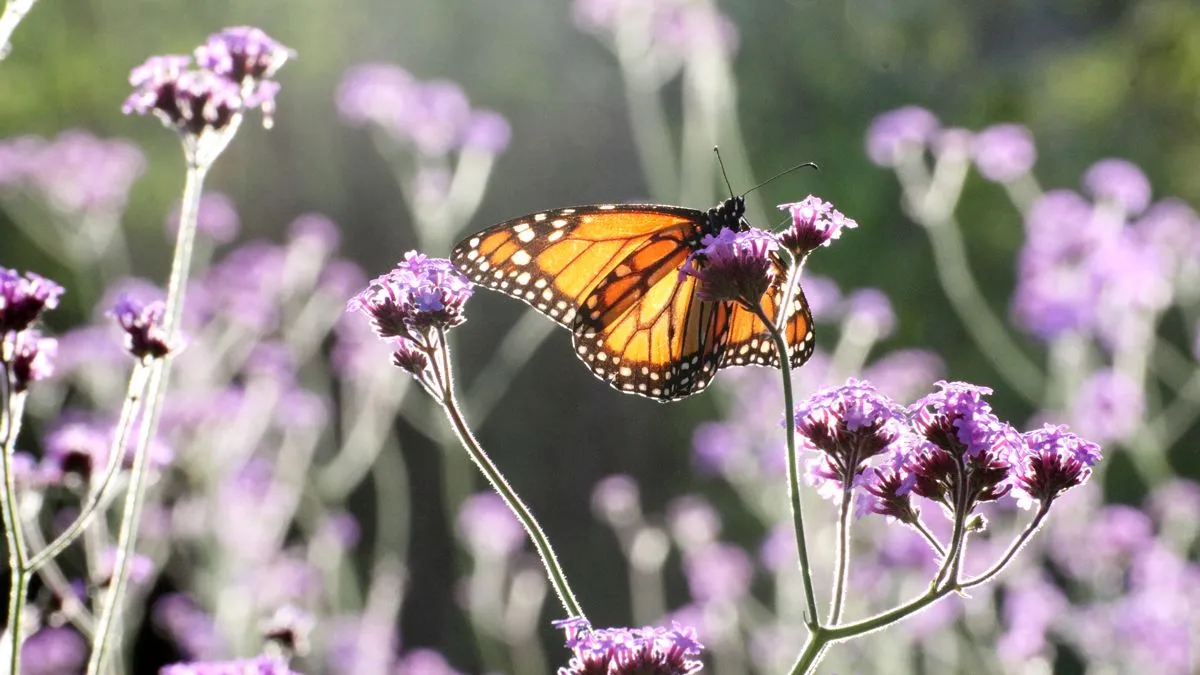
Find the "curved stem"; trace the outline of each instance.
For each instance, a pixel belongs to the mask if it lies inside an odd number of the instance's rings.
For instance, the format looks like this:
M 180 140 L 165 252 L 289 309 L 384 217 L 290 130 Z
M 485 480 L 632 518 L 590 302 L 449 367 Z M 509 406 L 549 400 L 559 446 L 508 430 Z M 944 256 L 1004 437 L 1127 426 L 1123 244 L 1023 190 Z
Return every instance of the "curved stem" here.
M 444 332 L 439 331 L 436 353 L 431 354 L 431 365 L 442 359 L 438 380 L 442 389 L 441 404 L 460 442 L 491 485 L 522 524 L 533 542 L 561 604 L 569 617 L 585 617 L 558 562 L 548 539 L 527 506 L 523 503 L 473 435 L 459 406 L 454 392 L 452 372 Z
M 850 557 L 849 542 L 849 535 L 851 526 L 850 513 L 850 504 L 852 496 L 852 483 L 847 483 L 843 488 L 842 500 L 839 510 L 839 516 L 837 530 L 837 541 L 835 583 L 831 608 L 827 624 L 836 625 L 841 619 L 844 608 Z
M 1043 520 L 1049 511 L 1052 501 L 1047 501 L 1039 506 L 1038 510 L 1030 522 L 1022 532 L 1013 542 L 998 562 L 985 572 L 974 578 L 961 582 L 958 586 L 963 589 L 973 587 L 987 582 L 999 573 L 1025 545 L 1034 532 L 1039 528 Z
M 929 529 L 924 524 L 919 518 L 911 526 L 919 533 L 921 534 L 930 545 L 938 556 L 944 558 L 945 554 L 945 549 Z
M 59 555 L 82 534 L 102 505 L 106 503 L 109 496 L 109 489 L 118 473 L 128 445 L 129 434 L 146 388 L 149 369 L 144 363 L 138 362 L 131 373 L 127 392 L 118 421 L 114 438 L 103 476 L 98 484 L 93 485 L 89 492 L 87 501 L 73 522 L 48 545 L 32 557 L 29 563 L 30 571 L 35 571 Z
M 87 675 L 99 675 L 105 662 L 119 606 L 128 580 L 145 498 L 150 446 L 154 438 L 169 378 L 172 360 L 170 356 L 151 363 L 144 412 L 124 506 L 114 565 L 114 570 L 97 623 L 97 627 L 87 671 Z M 199 204 L 204 180 L 211 162 L 189 161 L 181 207 L 180 223 L 168 285 L 162 328 L 175 344 L 179 342 L 178 332 L 194 245 Z M 210 160 L 216 156 L 210 153 Z
M 768 329 L 774 343 L 779 359 L 782 378 L 785 411 L 784 416 L 788 471 L 788 491 L 803 583 L 807 616 L 805 621 L 810 630 L 820 625 L 812 583 L 811 570 L 805 536 L 800 493 L 800 485 L 795 434 L 795 425 L 792 421 L 795 407 L 790 371 L 790 350 L 786 340 L 773 319 L 766 315 L 760 304 L 756 304 L 751 308 Z M 786 305 L 783 305 L 780 310 L 786 317 Z
M 24 394 L 13 390 L 10 369 L 6 354 L 6 340 L 0 336 L 0 384 L 3 388 L 0 399 L 4 436 L 2 447 L 3 489 L 2 513 L 9 555 L 11 587 L 8 608 L 9 663 L 10 673 L 21 673 L 20 665 L 24 607 L 30 575 L 27 562 L 28 551 L 22 524 L 13 458 L 23 412 Z

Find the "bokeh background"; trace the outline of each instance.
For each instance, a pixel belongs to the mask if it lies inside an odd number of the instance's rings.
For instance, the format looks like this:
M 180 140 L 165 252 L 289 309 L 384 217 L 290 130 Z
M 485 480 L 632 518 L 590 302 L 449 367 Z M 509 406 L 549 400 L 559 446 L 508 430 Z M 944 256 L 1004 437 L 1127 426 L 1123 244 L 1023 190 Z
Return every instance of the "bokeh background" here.
M 135 275 L 163 283 L 171 260 L 164 220 L 182 190 L 183 172 L 177 138 L 154 121 L 120 114 L 129 70 L 153 53 L 186 53 L 216 29 L 241 23 L 259 26 L 299 54 L 281 72 L 276 124 L 269 132 L 248 123 L 212 173 L 208 188 L 228 194 L 241 217 L 240 240 L 282 240 L 295 217 L 316 210 L 338 224 L 342 254 L 374 277 L 421 242 L 392 164 L 371 132 L 339 117 L 335 96 L 346 70 L 365 62 L 395 63 L 420 80 L 444 79 L 459 83 L 473 105 L 498 111 L 511 123 L 511 142 L 496 159 L 480 205 L 458 236 L 530 211 L 582 203 L 654 200 L 705 208 L 722 194 L 710 166 L 701 190 L 657 191 L 641 164 L 622 68 L 604 41 L 581 27 L 579 4 L 546 0 L 362 2 L 41 0 L 15 33 L 12 52 L 0 65 L 0 139 L 30 134 L 51 138 L 73 127 L 133 141 L 147 157 L 121 220 Z M 808 269 L 848 289 L 881 288 L 895 308 L 895 330 L 877 349 L 923 348 L 943 358 L 945 376 L 995 387 L 994 407 L 1002 417 L 1024 426 L 1039 410 L 1014 392 L 972 340 L 940 288 L 928 238 L 906 214 L 895 174 L 870 162 L 863 144 L 867 128 L 878 114 L 912 103 L 929 109 L 947 126 L 978 130 L 1002 121 L 1026 125 L 1037 141 L 1037 177 L 1043 188 L 1076 188 L 1085 169 L 1101 157 L 1129 158 L 1148 174 L 1155 194 L 1200 204 L 1200 6 L 1188 0 L 1022 2 L 744 0 L 719 3 L 737 36 L 728 64 L 736 97 L 725 90 L 713 132 L 693 136 L 688 156 L 710 163 L 712 144 L 738 149 L 740 159 L 727 163 L 734 189 L 743 189 L 787 166 L 813 160 L 822 168 L 780 178 L 752 196 L 759 213 L 814 192 L 860 223 L 835 246 L 814 256 Z M 626 473 L 639 484 L 643 511 L 660 520 L 670 501 L 684 493 L 703 493 L 725 518 L 723 538 L 752 546 L 766 533 L 732 489 L 695 468 L 691 442 L 698 424 L 723 416 L 736 389 L 720 389 L 668 406 L 616 393 L 589 375 L 571 353 L 568 333 L 555 330 L 515 371 L 477 432 L 550 534 L 595 623 L 618 626 L 631 620 L 628 568 L 616 537 L 592 515 L 592 489 L 603 477 Z M 409 520 L 407 579 L 399 641 L 404 647 L 435 646 L 465 673 L 485 667 L 457 582 L 471 564 L 454 536 L 456 510 L 464 497 L 484 487 L 456 447 L 437 432 L 439 413 L 412 392 L 409 414 L 428 422 L 395 421 L 411 499 L 379 509 L 377 490 L 366 482 L 348 498 L 368 542 L 389 507 Z M 972 173 L 957 213 L 973 270 L 992 309 L 1007 318 L 1024 233 L 1021 218 L 1002 189 Z M 0 212 L 0 266 L 38 271 L 69 286 L 62 306 L 47 322 L 60 333 L 90 318 L 103 289 L 72 285 L 68 263 L 30 240 L 10 209 Z M 525 308 L 515 301 L 481 290 L 470 303 L 470 321 L 456 332 L 459 376 L 468 382 L 482 370 Z M 1154 487 L 1120 444 L 1111 447 L 1102 487 L 1108 501 L 1139 504 Z M 692 100 L 673 76 L 654 90 L 677 148 Z M 1166 455 L 1173 474 L 1200 478 L 1199 429 L 1193 426 Z M 136 673 L 173 656 L 167 639 L 146 627 Z M 1174 313 L 1163 322 L 1162 338 L 1188 353 L 1196 327 Z M 683 605 L 689 591 L 674 557 L 664 568 L 669 606 Z M 1036 361 L 1047 360 L 1046 345 L 1013 328 L 1020 347 Z M 1042 665 L 1058 672 L 1083 672 L 1083 658 L 1051 658 Z M 559 660 L 551 606 L 543 615 L 551 663 Z M 371 566 L 366 547 L 347 562 L 366 574 Z M 50 422 L 32 422 L 30 439 Z

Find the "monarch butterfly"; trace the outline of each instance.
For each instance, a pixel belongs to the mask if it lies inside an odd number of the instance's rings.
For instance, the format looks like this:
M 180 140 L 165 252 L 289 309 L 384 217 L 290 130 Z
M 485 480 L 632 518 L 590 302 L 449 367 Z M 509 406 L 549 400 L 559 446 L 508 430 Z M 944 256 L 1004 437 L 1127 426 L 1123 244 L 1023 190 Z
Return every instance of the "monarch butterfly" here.
M 778 355 L 766 326 L 754 313 L 733 301 L 704 301 L 697 296 L 697 277 L 678 274 L 691 252 L 699 248 L 703 237 L 725 228 L 747 231 L 744 197 L 734 196 L 706 212 L 683 207 L 647 204 L 587 205 L 533 213 L 492 226 L 460 242 L 451 253 L 451 262 L 475 283 L 520 299 L 572 332 L 575 352 L 592 373 L 618 390 L 666 402 L 683 398 L 704 390 L 720 368 L 743 365 L 779 366 Z M 811 312 L 802 292 L 798 287 L 785 325 L 792 367 L 800 367 L 811 355 L 814 348 Z M 779 257 L 774 260 L 777 274 L 761 300 L 766 316 L 775 316 L 789 276 Z

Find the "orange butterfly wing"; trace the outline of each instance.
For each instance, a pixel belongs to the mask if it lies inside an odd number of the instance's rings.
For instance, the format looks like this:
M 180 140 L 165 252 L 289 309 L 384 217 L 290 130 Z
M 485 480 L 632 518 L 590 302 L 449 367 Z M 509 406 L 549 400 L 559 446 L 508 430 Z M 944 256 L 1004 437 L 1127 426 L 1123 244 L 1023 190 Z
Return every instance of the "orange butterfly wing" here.
M 779 367 L 778 354 L 767 328 L 754 313 L 735 303 L 726 342 L 725 356 L 718 368 L 735 366 L 752 365 Z M 812 355 L 815 345 L 813 337 L 811 311 L 801 288 L 797 284 L 785 328 L 785 335 L 789 348 L 789 365 L 793 368 L 802 366 Z M 776 278 L 761 300 L 765 314 L 769 317 L 777 317 L 778 307 L 788 283 L 787 270 L 777 258 L 775 262 Z

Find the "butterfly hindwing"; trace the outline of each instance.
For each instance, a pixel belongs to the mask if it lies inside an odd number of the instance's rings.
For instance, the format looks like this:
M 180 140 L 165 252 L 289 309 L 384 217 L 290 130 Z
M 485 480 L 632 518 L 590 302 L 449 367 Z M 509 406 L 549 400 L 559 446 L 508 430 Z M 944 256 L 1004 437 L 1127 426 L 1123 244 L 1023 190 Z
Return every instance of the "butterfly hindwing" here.
M 579 206 L 535 213 L 501 223 L 476 234 L 460 243 L 451 253 L 451 261 L 474 282 L 522 300 L 561 325 L 571 327 L 583 301 L 614 268 L 655 235 L 665 231 L 698 228 L 705 215 L 693 209 L 657 205 L 623 204 Z
M 725 356 L 719 367 L 753 365 L 779 367 L 778 354 L 770 334 L 766 327 L 756 314 L 740 305 L 734 305 L 726 342 Z M 790 366 L 794 368 L 803 365 L 812 354 L 815 344 L 813 338 L 811 313 L 802 289 L 797 284 L 785 328 L 785 334 L 790 350 Z M 788 285 L 787 269 L 777 259 L 774 264 L 776 271 L 775 279 L 761 300 L 766 315 L 773 318 L 777 316 L 778 306 Z

